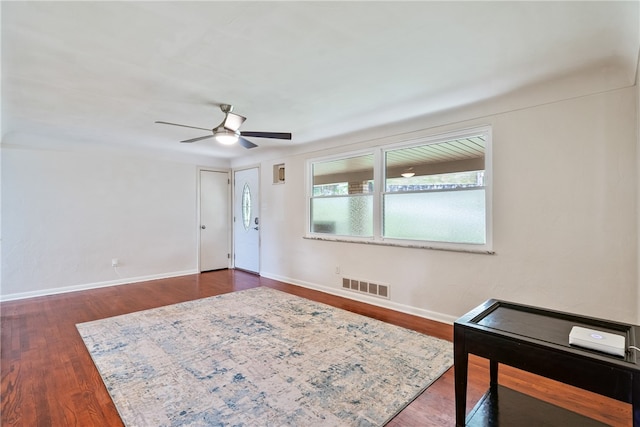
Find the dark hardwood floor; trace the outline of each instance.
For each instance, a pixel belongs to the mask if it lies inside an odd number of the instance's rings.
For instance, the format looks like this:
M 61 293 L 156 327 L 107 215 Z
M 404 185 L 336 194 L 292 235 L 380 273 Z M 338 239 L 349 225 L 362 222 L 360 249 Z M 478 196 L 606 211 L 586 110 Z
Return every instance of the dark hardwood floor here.
M 0 426 L 122 426 L 119 416 L 75 327 L 79 323 L 214 295 L 260 286 L 267 286 L 441 338 L 452 340 L 452 326 L 287 284 L 239 271 L 225 270 L 195 275 L 0 303 L 1 411 Z M 499 383 L 614 426 L 631 426 L 631 407 L 625 404 L 501 365 Z M 455 426 L 453 367 L 390 422 L 389 426 Z M 469 374 L 468 411 L 488 387 L 488 362 L 473 356 L 470 361 Z

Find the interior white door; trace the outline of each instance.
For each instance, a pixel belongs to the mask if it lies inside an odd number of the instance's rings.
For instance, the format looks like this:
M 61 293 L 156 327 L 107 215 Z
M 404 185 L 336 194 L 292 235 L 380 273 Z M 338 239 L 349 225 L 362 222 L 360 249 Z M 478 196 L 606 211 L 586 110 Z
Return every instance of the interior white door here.
M 229 176 L 227 172 L 200 170 L 200 184 L 200 271 L 206 271 L 229 268 L 230 222 L 229 218 L 230 214 L 229 204 L 230 206 Z
M 260 227 L 259 218 L 260 207 L 259 200 L 259 172 L 258 168 L 250 168 L 252 169 L 239 170 L 234 172 L 234 259 L 234 264 L 236 268 L 258 273 L 260 261 L 259 254 L 259 231 Z

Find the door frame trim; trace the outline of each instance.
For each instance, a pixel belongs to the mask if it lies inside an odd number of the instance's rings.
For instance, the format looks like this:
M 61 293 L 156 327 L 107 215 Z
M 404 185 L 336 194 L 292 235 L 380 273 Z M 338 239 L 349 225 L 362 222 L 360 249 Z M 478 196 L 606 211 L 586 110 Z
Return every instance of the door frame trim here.
M 237 168 L 232 168 L 231 173 L 231 215 L 230 217 L 232 222 L 231 227 L 231 231 L 232 235 L 231 240 L 231 263 L 232 268 L 236 268 L 235 263 L 236 258 L 235 255 L 235 224 L 234 220 L 236 199 L 235 196 L 235 173 L 241 171 L 252 169 L 257 169 L 258 173 L 258 194 L 259 198 L 258 215 L 260 219 L 260 227 L 258 231 L 258 271 L 253 273 L 260 275 L 262 258 L 261 254 L 262 218 L 262 189 L 261 168 L 260 163 L 251 165 L 247 165 Z
M 201 219 L 201 171 L 226 173 L 229 184 L 227 188 L 228 212 L 230 218 L 232 219 L 233 211 L 232 188 L 232 174 L 230 169 L 218 168 L 201 166 L 197 166 L 196 171 L 196 183 L 197 185 L 196 192 L 196 257 L 197 271 L 202 273 L 200 256 L 201 254 L 201 237 L 200 233 Z M 227 268 L 232 268 L 232 232 L 233 224 L 231 223 L 227 229 L 227 250 L 229 255 L 227 264 Z

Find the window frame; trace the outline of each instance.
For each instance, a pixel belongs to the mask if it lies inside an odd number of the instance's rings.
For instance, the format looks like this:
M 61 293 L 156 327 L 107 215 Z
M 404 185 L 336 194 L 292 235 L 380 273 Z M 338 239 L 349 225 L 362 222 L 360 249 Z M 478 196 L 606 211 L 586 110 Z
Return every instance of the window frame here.
M 305 238 L 324 240 L 330 240 L 350 242 L 374 242 L 376 234 L 376 212 L 378 209 L 376 203 L 376 194 L 377 190 L 376 179 L 376 167 L 378 160 L 375 148 L 346 152 L 307 160 L 306 165 L 306 203 Z M 312 216 L 311 201 L 315 198 L 319 199 L 326 198 L 351 197 L 350 195 L 328 196 L 313 196 L 313 164 L 364 156 L 373 155 L 373 191 L 366 194 L 372 196 L 373 206 L 373 234 L 371 237 L 367 236 L 362 236 L 340 235 L 324 233 L 314 233 L 312 230 Z
M 417 248 L 493 254 L 493 214 L 492 203 L 493 197 L 492 128 L 489 124 L 475 127 L 457 130 L 442 133 L 411 137 L 399 142 L 391 142 L 374 146 L 367 149 L 357 150 L 333 154 L 328 156 L 309 158 L 306 163 L 306 209 L 305 232 L 304 237 L 309 239 L 372 244 Z M 384 196 L 386 192 L 386 167 L 385 160 L 387 152 L 400 149 L 435 144 L 478 135 L 483 135 L 485 139 L 484 164 L 485 218 L 485 244 L 444 242 L 437 241 L 389 238 L 383 235 Z M 362 237 L 312 232 L 311 206 L 313 195 L 313 164 L 323 162 L 344 159 L 373 153 L 374 162 L 373 169 L 373 237 Z

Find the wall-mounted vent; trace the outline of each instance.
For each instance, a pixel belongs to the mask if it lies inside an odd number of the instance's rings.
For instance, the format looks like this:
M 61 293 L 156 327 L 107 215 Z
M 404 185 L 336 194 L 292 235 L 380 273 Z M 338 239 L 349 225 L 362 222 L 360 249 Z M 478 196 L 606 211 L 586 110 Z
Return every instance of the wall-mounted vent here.
M 349 290 L 380 297 L 384 298 L 389 299 L 389 285 L 359 280 L 358 279 L 342 278 L 342 287 Z
M 277 164 L 273 165 L 273 184 L 281 184 L 285 183 L 285 167 L 284 163 L 280 164 Z

